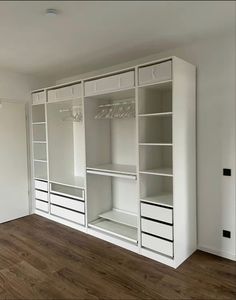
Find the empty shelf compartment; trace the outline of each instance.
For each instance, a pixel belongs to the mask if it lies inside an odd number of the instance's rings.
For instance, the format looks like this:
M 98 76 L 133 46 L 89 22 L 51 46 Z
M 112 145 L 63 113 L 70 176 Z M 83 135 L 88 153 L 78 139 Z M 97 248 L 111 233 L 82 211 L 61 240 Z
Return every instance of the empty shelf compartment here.
M 142 197 L 141 200 L 143 202 L 154 204 L 161 205 L 169 207 L 173 207 L 173 194 L 169 193 L 162 193 L 164 194 L 150 196 Z
M 134 214 L 127 212 L 122 211 L 117 209 L 113 209 L 113 210 L 103 213 L 99 215 L 100 217 L 106 219 L 119 223 L 136 228 L 137 228 L 137 216 Z
M 108 220 L 101 218 L 98 219 L 94 221 L 89 224 L 89 227 L 102 231 L 102 232 L 110 234 L 126 240 L 136 244 L 137 242 L 137 229 L 133 227 L 128 226 L 118 223 Z
M 156 84 L 149 86 L 139 88 L 139 114 L 152 114 L 157 113 L 172 112 L 172 85 L 171 81 L 164 83 Z

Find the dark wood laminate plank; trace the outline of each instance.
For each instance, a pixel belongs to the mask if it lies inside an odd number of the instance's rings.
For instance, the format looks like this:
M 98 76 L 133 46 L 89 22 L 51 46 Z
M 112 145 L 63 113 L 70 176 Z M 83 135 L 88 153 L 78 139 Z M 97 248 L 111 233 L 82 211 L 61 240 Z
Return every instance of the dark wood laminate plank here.
M 236 263 L 231 261 L 198 251 L 176 270 L 106 242 L 35 215 L 27 217 L 0 225 L 0 299 L 236 299 Z

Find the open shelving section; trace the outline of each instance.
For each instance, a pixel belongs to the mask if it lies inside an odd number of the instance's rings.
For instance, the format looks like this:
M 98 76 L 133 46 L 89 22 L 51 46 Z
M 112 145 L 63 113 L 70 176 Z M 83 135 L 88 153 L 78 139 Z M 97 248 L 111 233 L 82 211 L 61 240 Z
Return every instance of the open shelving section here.
M 32 130 L 33 148 L 34 178 L 41 180 L 47 181 L 48 179 L 48 169 L 47 146 L 46 111 L 45 104 L 37 104 L 32 106 Z
M 135 98 L 134 79 L 134 70 L 128 72 L 114 75 L 112 81 L 119 83 L 126 82 L 126 86 L 114 91 L 108 90 L 104 90 L 105 84 L 103 84 L 103 90 L 92 93 L 90 91 L 91 82 L 85 83 L 85 113 L 87 173 L 88 218 L 88 226 L 93 229 L 135 244 L 138 242 L 137 226 L 138 205 L 137 196 L 136 140 Z M 100 83 L 99 80 L 95 83 L 98 89 Z
M 92 77 L 69 83 L 62 84 L 33 92 L 32 99 L 32 156 L 34 187 L 35 212 L 57 222 L 61 223 L 161 262 L 173 267 L 179 266 L 196 248 L 196 195 L 195 90 L 195 66 L 175 57 L 163 59 Z

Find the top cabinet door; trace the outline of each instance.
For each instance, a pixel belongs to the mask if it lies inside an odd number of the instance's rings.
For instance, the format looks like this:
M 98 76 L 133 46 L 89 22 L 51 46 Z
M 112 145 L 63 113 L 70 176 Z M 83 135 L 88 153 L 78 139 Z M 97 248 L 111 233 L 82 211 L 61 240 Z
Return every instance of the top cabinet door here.
M 82 93 L 81 92 L 81 83 L 77 84 L 60 88 L 54 89 L 48 91 L 48 102 L 53 102 L 67 100 L 75 99 L 81 97 Z
M 153 65 L 145 67 L 140 68 L 139 71 L 139 85 L 141 85 L 153 83 L 157 83 L 162 81 L 171 80 L 172 76 L 172 65 L 171 61 L 165 61 L 167 62 L 160 63 Z
M 37 92 L 32 94 L 32 102 L 34 105 L 37 104 L 42 104 L 46 102 L 46 94 L 43 90 L 42 92 Z
M 134 71 L 129 71 L 131 72 L 127 72 L 99 79 L 89 81 L 85 82 L 85 96 L 89 96 L 101 94 L 106 93 L 113 91 L 125 89 L 134 87 Z

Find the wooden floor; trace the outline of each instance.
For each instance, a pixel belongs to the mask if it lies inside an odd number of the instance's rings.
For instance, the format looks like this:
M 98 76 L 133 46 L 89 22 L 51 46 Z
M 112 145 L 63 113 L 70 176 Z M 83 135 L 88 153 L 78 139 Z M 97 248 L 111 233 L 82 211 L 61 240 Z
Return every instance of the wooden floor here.
M 176 270 L 105 242 L 35 215 L 0 225 L 0 299 L 236 299 L 236 263 L 229 260 L 224 259 L 198 251 Z

